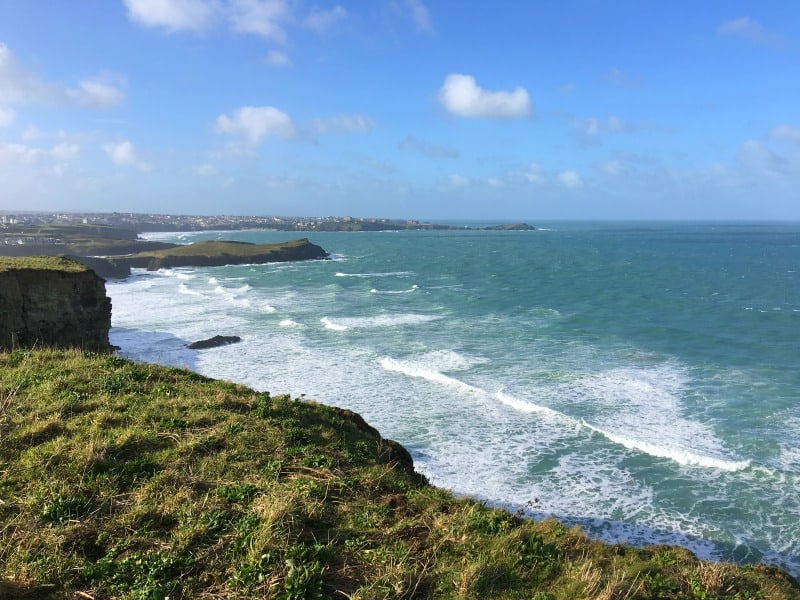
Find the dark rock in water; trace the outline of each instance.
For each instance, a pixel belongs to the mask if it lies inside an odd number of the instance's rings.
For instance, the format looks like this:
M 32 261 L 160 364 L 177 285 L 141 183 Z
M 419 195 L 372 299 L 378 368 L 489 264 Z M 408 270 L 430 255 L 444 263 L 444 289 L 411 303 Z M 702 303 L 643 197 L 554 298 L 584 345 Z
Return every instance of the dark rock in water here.
M 214 337 L 194 342 L 187 345 L 188 348 L 193 349 L 203 349 L 212 348 L 235 343 L 240 342 L 241 338 L 238 336 L 224 336 L 216 335 Z

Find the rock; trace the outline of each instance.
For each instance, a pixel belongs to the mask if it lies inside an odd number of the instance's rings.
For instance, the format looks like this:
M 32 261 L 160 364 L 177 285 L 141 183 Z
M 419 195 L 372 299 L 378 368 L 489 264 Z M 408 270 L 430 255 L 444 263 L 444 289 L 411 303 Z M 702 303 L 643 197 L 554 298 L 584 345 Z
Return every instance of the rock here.
M 8 351 L 18 347 L 77 347 L 86 350 L 106 352 L 111 351 L 108 335 L 111 324 L 111 301 L 106 295 L 104 280 L 88 268 L 66 258 L 48 257 L 0 258 L 0 350 Z
M 194 342 L 187 345 L 188 348 L 193 349 L 207 349 L 240 342 L 241 338 L 238 336 L 224 336 L 216 335 L 214 337 Z

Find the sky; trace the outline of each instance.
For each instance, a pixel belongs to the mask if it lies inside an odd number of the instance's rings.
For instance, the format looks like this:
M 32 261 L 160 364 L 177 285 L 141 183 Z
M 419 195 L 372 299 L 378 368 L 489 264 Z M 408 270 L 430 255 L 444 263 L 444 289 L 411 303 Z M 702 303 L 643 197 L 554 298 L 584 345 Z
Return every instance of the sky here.
M 541 0 L 359 0 L 0 0 L 0 211 L 131 212 L 197 214 L 378 217 L 410 219 L 522 219 L 739 219 L 800 220 L 800 3 L 795 0 Z

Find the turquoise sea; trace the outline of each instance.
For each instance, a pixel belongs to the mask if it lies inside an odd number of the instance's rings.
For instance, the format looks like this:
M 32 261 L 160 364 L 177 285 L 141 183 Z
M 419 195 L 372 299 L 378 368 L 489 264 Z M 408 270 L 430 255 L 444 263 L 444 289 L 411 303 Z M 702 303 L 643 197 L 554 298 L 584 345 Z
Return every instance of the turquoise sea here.
M 358 411 L 385 436 L 402 442 L 431 483 L 539 518 L 553 515 L 607 541 L 680 544 L 704 558 L 771 563 L 800 574 L 800 223 L 550 223 L 535 231 L 433 231 L 297 234 L 265 231 L 152 234 L 149 238 L 186 242 L 212 238 L 270 242 L 307 236 L 333 255 L 328 261 L 137 272 L 130 279 L 106 284 L 113 303 L 112 340 L 125 356 L 192 369 L 275 393 L 289 393 Z M 242 343 L 194 352 L 184 344 L 218 334 L 242 336 Z

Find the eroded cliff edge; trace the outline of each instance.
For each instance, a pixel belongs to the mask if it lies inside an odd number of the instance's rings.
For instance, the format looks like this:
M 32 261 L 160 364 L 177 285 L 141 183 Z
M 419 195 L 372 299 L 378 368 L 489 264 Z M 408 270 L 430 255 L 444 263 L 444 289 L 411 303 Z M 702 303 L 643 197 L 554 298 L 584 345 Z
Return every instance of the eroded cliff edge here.
M 23 347 L 72 347 L 105 352 L 110 350 L 108 334 L 111 324 L 111 302 L 106 293 L 104 280 L 90 269 L 72 260 L 58 257 L 26 257 L 22 258 L 0 258 L 0 351 Z

